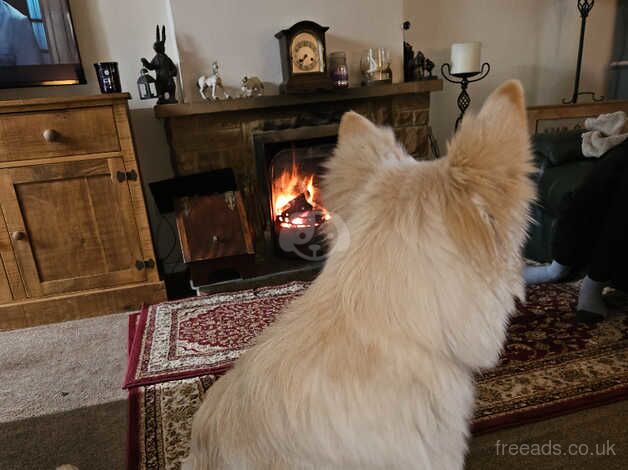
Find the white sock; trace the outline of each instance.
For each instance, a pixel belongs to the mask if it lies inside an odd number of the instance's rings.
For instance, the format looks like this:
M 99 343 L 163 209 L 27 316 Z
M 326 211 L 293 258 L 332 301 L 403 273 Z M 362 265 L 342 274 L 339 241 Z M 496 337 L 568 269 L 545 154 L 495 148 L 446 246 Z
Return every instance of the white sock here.
M 525 266 L 523 274 L 525 282 L 530 285 L 532 284 L 549 283 L 557 282 L 565 278 L 570 273 L 570 268 L 555 261 L 548 265 L 534 266 L 529 265 Z
M 578 319 L 587 322 L 591 322 L 603 320 L 607 316 L 608 311 L 602 297 L 602 292 L 607 283 L 605 283 L 596 281 L 587 276 L 583 280 L 580 290 L 577 307 Z

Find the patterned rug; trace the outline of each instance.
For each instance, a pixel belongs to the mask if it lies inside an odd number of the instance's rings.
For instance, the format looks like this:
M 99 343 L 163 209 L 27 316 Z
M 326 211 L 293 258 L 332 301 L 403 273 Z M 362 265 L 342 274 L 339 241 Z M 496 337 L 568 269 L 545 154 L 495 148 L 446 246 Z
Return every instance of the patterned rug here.
M 127 378 L 130 396 L 129 468 L 178 470 L 180 460 L 187 454 L 191 419 L 200 404 L 204 393 L 229 367 L 264 327 L 271 323 L 283 306 L 306 289 L 307 283 L 297 282 L 284 285 L 160 304 L 143 310 L 139 317 L 130 321 L 132 341 Z M 628 297 L 615 292 L 606 296 L 613 315 L 606 321 L 593 326 L 577 323 L 573 314 L 578 292 L 575 285 L 563 284 L 530 287 L 526 305 L 520 305 L 510 324 L 507 343 L 499 366 L 477 377 L 477 399 L 472 432 L 481 433 L 543 419 L 609 402 L 628 398 L 628 309 Z
M 162 303 L 143 309 L 138 320 L 138 334 L 132 345 L 125 384 L 127 388 L 210 373 L 217 374 L 225 371 L 259 333 L 272 322 L 287 302 L 306 290 L 308 282 L 293 282 L 283 285 L 235 292 Z

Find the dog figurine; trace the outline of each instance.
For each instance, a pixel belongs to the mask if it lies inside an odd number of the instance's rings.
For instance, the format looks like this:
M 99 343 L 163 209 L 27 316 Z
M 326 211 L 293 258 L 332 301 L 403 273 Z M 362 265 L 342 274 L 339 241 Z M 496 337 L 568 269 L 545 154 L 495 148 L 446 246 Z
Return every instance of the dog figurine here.
M 398 145 L 391 130 L 379 128 L 353 111 L 344 115 L 340 123 L 337 149 L 327 164 L 322 193 L 327 208 L 346 225 L 351 241 L 340 251 L 334 244 L 322 272 L 303 295 L 293 301 L 225 376 L 217 381 L 208 391 L 193 421 L 190 455 L 182 466 L 187 470 L 274 470 L 463 469 L 474 399 L 473 372 L 496 365 L 516 297 L 524 298 L 521 251 L 529 218 L 529 205 L 536 193 L 529 176 L 533 171 L 522 86 L 511 80 L 495 90 L 477 116 L 467 114 L 448 146 L 448 156 L 434 161 L 415 161 Z
M 241 81 L 241 97 L 244 98 L 262 96 L 264 91 L 264 86 L 262 81 L 258 77 L 254 76 L 252 77 L 244 76 Z

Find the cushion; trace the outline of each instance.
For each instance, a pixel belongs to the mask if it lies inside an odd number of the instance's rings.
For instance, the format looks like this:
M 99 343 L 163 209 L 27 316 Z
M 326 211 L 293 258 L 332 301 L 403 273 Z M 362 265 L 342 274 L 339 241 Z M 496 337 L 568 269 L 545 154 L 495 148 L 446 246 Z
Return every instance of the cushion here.
M 539 154 L 547 160 L 551 166 L 558 166 L 570 162 L 584 159 L 581 148 L 582 142 L 581 135 L 584 130 L 571 131 L 558 133 L 536 134 L 533 138 L 533 146 L 535 153 Z

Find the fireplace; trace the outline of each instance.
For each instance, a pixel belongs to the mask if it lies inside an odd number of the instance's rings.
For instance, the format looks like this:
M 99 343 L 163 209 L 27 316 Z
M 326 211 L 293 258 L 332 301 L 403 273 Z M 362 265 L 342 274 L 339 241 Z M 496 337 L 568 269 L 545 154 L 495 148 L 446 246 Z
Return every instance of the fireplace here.
M 430 93 L 443 89 L 441 79 L 368 86 L 301 95 L 283 95 L 170 105 L 155 106 L 156 117 L 163 118 L 170 147 L 173 170 L 176 177 L 229 168 L 234 172 L 237 189 L 241 194 L 254 245 L 254 262 L 252 266 L 231 266 L 245 279 L 295 280 L 298 276 L 294 273 L 313 272 L 322 266 L 322 262 L 308 262 L 322 257 L 326 250 L 319 234 L 327 226 L 335 236 L 339 236 L 342 220 L 329 213 L 324 200 L 318 200 L 317 190 L 321 175 L 321 167 L 336 142 L 338 124 L 343 113 L 349 110 L 358 112 L 377 124 L 391 126 L 407 153 L 419 159 L 429 158 L 429 115 Z M 273 203 L 273 180 L 282 176 L 289 189 L 287 203 Z M 213 282 L 209 273 L 207 278 L 195 281 L 197 285 Z M 289 184 L 294 176 L 298 177 L 298 184 Z M 231 262 L 226 259 L 217 260 L 227 265 Z M 275 187 L 275 202 L 280 191 Z
M 305 126 L 296 128 L 254 133 L 253 138 L 258 176 L 259 189 L 265 202 L 265 230 L 272 241 L 273 249 L 278 256 L 295 257 L 310 261 L 317 261 L 324 258 L 326 250 L 322 229 L 331 218 L 331 214 L 325 206 L 320 193 L 320 185 L 324 162 L 331 156 L 337 139 L 337 125 Z

